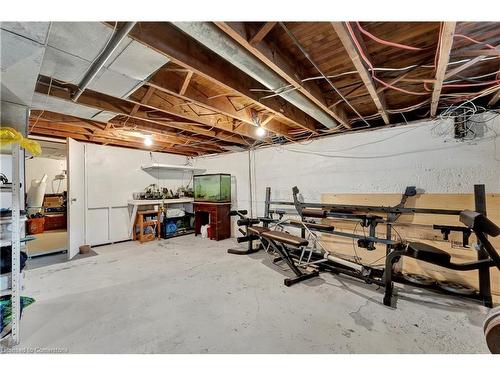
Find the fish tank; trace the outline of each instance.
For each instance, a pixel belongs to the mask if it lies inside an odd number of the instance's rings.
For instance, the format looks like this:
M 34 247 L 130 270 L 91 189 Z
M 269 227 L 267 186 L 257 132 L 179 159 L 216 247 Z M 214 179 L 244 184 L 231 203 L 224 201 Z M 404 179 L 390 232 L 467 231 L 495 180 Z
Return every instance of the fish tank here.
M 200 202 L 231 202 L 231 175 L 219 173 L 220 174 L 214 174 L 194 175 L 193 181 L 194 187 L 194 200 Z

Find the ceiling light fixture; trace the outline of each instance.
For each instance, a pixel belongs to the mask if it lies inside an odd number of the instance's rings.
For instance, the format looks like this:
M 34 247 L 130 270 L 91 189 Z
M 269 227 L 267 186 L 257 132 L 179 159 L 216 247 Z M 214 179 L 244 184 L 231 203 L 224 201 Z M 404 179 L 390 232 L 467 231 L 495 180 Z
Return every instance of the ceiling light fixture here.
M 153 143 L 152 136 L 150 135 L 146 135 L 144 138 L 144 144 L 147 146 L 151 146 Z
M 263 127 L 259 126 L 256 130 L 256 134 L 258 137 L 262 137 L 266 135 L 266 131 Z
M 257 112 L 253 110 L 251 110 L 252 121 L 254 125 L 255 127 L 256 125 L 256 135 L 261 138 L 262 136 L 263 138 L 266 134 L 266 130 L 262 127 L 260 119 L 258 116 Z

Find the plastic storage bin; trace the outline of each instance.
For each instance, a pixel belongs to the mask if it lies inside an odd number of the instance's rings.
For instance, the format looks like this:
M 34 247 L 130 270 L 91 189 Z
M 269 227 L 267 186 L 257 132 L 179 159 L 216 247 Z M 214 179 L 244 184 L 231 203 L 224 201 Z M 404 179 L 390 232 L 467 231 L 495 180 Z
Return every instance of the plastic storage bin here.
M 200 202 L 231 202 L 231 174 L 206 174 L 204 175 L 194 175 L 194 200 Z

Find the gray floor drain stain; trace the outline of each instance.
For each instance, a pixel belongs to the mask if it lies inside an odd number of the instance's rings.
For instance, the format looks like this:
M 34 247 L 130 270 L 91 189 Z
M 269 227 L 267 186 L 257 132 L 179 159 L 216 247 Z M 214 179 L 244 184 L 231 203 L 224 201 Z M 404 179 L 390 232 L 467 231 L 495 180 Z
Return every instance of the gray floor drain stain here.
M 366 303 L 358 308 L 358 310 L 349 313 L 349 314 L 353 319 L 356 325 L 357 325 L 361 326 L 365 328 L 369 331 L 371 331 L 373 326 L 373 321 L 370 320 L 363 316 L 360 312 L 362 308 L 367 306 L 369 303 L 369 301 L 366 301 Z

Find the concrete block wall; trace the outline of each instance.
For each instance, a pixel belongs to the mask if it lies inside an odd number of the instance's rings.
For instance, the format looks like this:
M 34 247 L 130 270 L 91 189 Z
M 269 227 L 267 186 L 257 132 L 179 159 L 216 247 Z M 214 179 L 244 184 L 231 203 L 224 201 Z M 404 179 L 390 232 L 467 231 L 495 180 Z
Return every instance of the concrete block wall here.
M 391 193 L 402 193 L 407 185 L 414 185 L 428 193 L 472 193 L 474 184 L 485 183 L 487 192 L 500 193 L 500 117 L 491 112 L 476 116 L 475 130 L 478 136 L 469 142 L 454 139 L 453 123 L 451 119 L 411 123 L 407 125 L 322 138 L 302 144 L 291 144 L 283 146 L 262 148 L 249 152 L 242 152 L 215 156 L 197 157 L 194 166 L 207 169 L 207 173 L 229 172 L 233 177 L 233 208 L 250 209 L 250 192 L 249 165 L 252 173 L 252 197 L 254 214 L 262 215 L 266 186 L 272 187 L 272 199 L 290 200 L 292 186 L 297 185 L 307 201 L 319 201 L 322 193 L 372 193 L 376 192 Z

